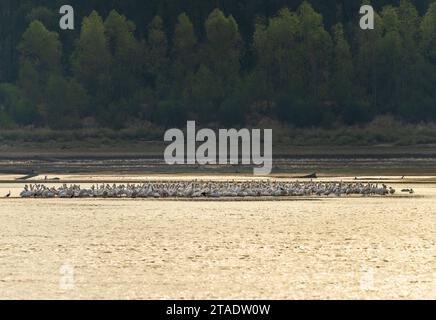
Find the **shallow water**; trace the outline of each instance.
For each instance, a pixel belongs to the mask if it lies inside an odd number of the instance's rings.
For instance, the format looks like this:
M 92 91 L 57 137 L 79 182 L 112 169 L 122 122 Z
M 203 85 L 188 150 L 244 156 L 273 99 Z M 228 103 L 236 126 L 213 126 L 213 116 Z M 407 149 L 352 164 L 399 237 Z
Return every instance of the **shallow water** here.
M 18 158 L 0 158 L 0 173 L 29 172 L 34 171 L 54 174 L 71 173 L 92 173 L 125 174 L 132 173 L 137 174 L 158 173 L 163 174 L 168 172 L 177 173 L 197 173 L 201 172 L 207 174 L 219 173 L 224 174 L 237 174 L 241 173 L 252 174 L 253 170 L 252 166 L 218 165 L 208 165 L 204 166 L 192 165 L 168 166 L 161 157 L 143 157 L 139 156 L 132 158 L 93 155 L 93 157 L 69 157 L 61 154 L 53 157 L 36 156 L 32 157 L 26 154 Z M 299 156 L 274 156 L 272 173 L 305 173 L 320 172 L 332 174 L 391 174 L 402 175 L 427 174 L 436 175 L 436 155 L 433 148 L 431 153 L 424 152 L 401 154 L 379 154 L 375 153 L 361 154 L 356 153 L 326 156 L 325 154 L 319 155 L 304 154 Z
M 0 199 L 0 298 L 73 299 L 113 298 L 158 299 L 284 299 L 413 298 L 436 298 L 436 189 L 434 184 L 407 185 L 417 192 L 412 196 L 380 198 L 336 198 L 293 201 L 270 201 L 228 202 L 79 199 Z M 1 195 L 11 189 L 14 195 L 18 194 L 22 184 L 2 184 L 0 188 Z

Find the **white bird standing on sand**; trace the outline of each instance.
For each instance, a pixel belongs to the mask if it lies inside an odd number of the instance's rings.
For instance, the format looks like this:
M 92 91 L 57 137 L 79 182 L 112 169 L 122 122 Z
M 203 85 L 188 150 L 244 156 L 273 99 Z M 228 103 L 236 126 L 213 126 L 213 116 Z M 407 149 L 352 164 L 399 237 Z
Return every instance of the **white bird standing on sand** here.
M 99 198 L 219 198 L 223 197 L 236 198 L 254 197 L 315 196 L 324 196 L 328 197 L 333 195 L 339 197 L 348 195 L 379 196 L 389 196 L 395 193 L 394 189 L 383 184 L 380 188 L 378 184 L 354 182 L 297 182 L 259 181 L 196 181 L 181 182 L 149 182 L 137 185 L 133 184 L 121 185 L 94 185 L 87 189 L 83 189 L 78 185 L 72 185 L 68 186 L 65 184 L 58 188 L 49 188 L 40 184 L 25 186 L 20 196 L 24 198 L 86 198 L 90 197 Z M 412 193 L 412 189 L 402 190 Z

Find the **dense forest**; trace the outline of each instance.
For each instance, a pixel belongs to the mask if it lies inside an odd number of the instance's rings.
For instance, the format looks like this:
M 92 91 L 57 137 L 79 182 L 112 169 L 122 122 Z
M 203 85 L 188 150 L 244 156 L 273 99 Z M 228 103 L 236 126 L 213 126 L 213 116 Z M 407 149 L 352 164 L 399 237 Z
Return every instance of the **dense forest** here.
M 359 27 L 359 11 L 362 1 L 298 0 L 189 0 L 185 1 L 157 0 L 142 1 L 136 0 L 78 0 L 69 2 L 75 9 L 76 26 L 74 31 L 62 31 L 59 27 L 59 9 L 65 1 L 23 0 L 1 0 L 0 7 L 0 128 L 45 127 L 56 129 L 71 129 L 93 127 L 121 128 L 151 124 L 162 127 L 185 125 L 187 120 L 196 120 L 202 126 L 234 126 L 255 125 L 267 119 L 295 127 L 327 127 L 368 123 L 379 115 L 390 115 L 404 122 L 436 122 L 436 2 L 428 0 L 372 1 L 376 11 L 375 30 L 362 31 Z

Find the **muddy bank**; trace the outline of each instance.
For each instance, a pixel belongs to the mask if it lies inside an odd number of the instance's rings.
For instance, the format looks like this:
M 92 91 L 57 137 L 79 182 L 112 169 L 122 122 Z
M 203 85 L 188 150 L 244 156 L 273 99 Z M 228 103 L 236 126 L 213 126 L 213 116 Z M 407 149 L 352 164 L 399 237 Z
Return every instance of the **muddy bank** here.
M 12 174 L 27 175 L 36 173 L 41 174 L 62 174 L 95 173 L 120 174 L 181 174 L 186 173 L 209 174 L 252 174 L 253 166 L 213 165 L 204 166 L 192 165 L 167 166 L 163 158 L 164 145 L 157 143 L 142 143 L 134 146 L 113 148 L 90 149 L 72 149 L 68 150 L 31 148 L 27 150 L 22 150 L 19 145 L 15 148 L 0 149 L 0 174 Z M 422 175 L 436 175 L 436 146 L 419 146 L 397 147 L 388 146 L 366 147 L 359 148 L 355 147 L 292 147 L 276 146 L 273 155 L 273 175 L 280 175 L 284 174 L 305 175 L 316 172 L 320 175 Z

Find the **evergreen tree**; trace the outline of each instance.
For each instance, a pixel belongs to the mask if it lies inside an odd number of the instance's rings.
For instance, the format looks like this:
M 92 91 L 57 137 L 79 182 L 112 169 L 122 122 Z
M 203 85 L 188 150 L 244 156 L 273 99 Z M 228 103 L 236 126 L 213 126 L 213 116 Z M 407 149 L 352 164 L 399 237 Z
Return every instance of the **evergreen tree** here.
M 59 2 L 44 0 L 5 1 L 0 2 L 0 126 L 48 125 L 54 128 L 71 128 L 79 126 L 82 120 L 91 116 L 102 126 L 117 128 L 150 120 L 160 125 L 168 126 L 183 123 L 186 119 L 200 120 L 202 124 L 238 126 L 248 120 L 254 122 L 269 118 L 300 126 L 316 126 L 343 122 L 350 124 L 370 121 L 375 115 L 390 114 L 405 121 L 436 121 L 436 3 L 431 0 L 386 0 L 374 2 L 376 12 L 375 30 L 361 30 L 358 25 L 360 2 L 315 0 L 243 1 L 221 0 L 218 4 L 208 1 L 192 0 L 178 3 L 170 0 L 122 1 L 77 0 L 74 4 L 77 30 L 58 33 Z
M 33 21 L 23 35 L 23 37 L 18 47 L 20 54 L 20 83 L 22 84 L 24 91 L 29 93 L 28 98 L 37 101 L 41 100 L 40 92 L 52 74 L 60 73 L 61 69 L 61 45 L 57 33 L 48 31 L 42 23 L 38 21 Z
M 111 88 L 113 89 L 112 96 L 114 100 L 127 99 L 139 88 L 142 65 L 140 57 L 140 47 L 134 35 L 135 29 L 136 28 L 133 22 L 129 21 L 123 16 L 114 10 L 112 10 L 107 18 L 105 22 L 105 30 L 107 38 L 109 50 L 112 57 L 110 74 L 112 83 Z M 125 112 L 133 111 L 135 110 L 125 110 Z
M 299 71 L 301 59 L 301 55 L 298 48 L 297 37 L 299 33 L 299 20 L 295 13 L 286 8 L 279 11 L 277 17 L 271 18 L 267 26 L 262 22 L 257 22 L 255 30 L 253 44 L 257 57 L 256 70 L 256 86 L 254 94 L 259 94 L 258 90 L 261 89 L 262 99 L 270 99 L 277 94 L 279 95 L 289 91 L 298 93 L 303 90 Z
M 72 57 L 72 66 L 73 72 L 76 78 L 85 88 L 89 93 L 101 99 L 108 94 L 112 57 L 109 50 L 109 46 L 103 21 L 99 14 L 94 10 L 89 17 L 85 17 L 83 21 L 80 36 L 76 44 L 76 48 Z
M 23 35 L 23 37 L 18 47 L 20 54 L 19 84 L 25 100 L 25 104 L 21 104 L 16 107 L 21 110 L 14 114 L 22 114 L 23 119 L 16 122 L 28 122 L 29 115 L 34 116 L 33 123 L 38 124 L 40 120 L 40 114 L 46 113 L 44 91 L 50 77 L 61 73 L 61 45 L 57 33 L 48 31 L 42 23 L 38 21 L 32 21 Z
M 434 64 L 436 61 L 436 1 L 430 5 L 430 6 L 422 21 L 421 25 L 422 39 L 422 46 L 423 52 L 426 58 Z
M 179 85 L 184 82 L 187 76 L 193 74 L 198 66 L 198 56 L 197 52 L 198 48 L 198 40 L 195 34 L 194 27 L 188 16 L 184 12 L 178 16 L 178 21 L 175 28 L 173 46 L 173 58 L 174 64 L 173 66 L 174 72 L 173 76 L 177 81 Z
M 163 28 L 163 21 L 160 16 L 156 16 L 149 25 L 148 30 L 148 38 L 146 56 L 147 61 L 146 62 L 147 68 L 150 73 L 154 79 L 156 86 L 160 86 L 165 81 L 168 74 L 168 39 L 165 31 Z
M 338 104 L 344 106 L 348 103 L 350 103 L 353 96 L 353 90 L 354 68 L 350 46 L 344 35 L 344 29 L 342 24 L 338 24 L 333 29 L 334 48 L 333 51 L 332 76 L 330 80 L 331 86 L 331 95 Z
M 237 23 L 234 18 L 231 16 L 226 17 L 222 11 L 218 9 L 214 9 L 207 19 L 205 23 L 207 42 L 205 46 L 205 54 L 204 61 L 208 68 L 224 81 L 236 81 L 239 77 L 242 42 Z
M 300 24 L 299 36 L 300 46 L 300 52 L 303 60 L 301 66 L 304 68 L 299 71 L 303 77 L 303 84 L 306 89 L 306 95 L 311 96 L 316 100 L 320 101 L 327 96 L 327 85 L 329 65 L 331 58 L 332 41 L 330 36 L 324 27 L 322 15 L 316 12 L 308 2 L 304 1 L 298 9 L 298 13 Z
M 83 87 L 74 80 L 70 80 L 58 75 L 52 75 L 48 81 L 47 87 L 45 92 L 47 99 L 45 106 L 43 115 L 48 126 L 55 129 L 69 129 L 79 127 L 81 126 L 80 119 L 80 115 L 83 114 L 88 104 L 88 97 Z

